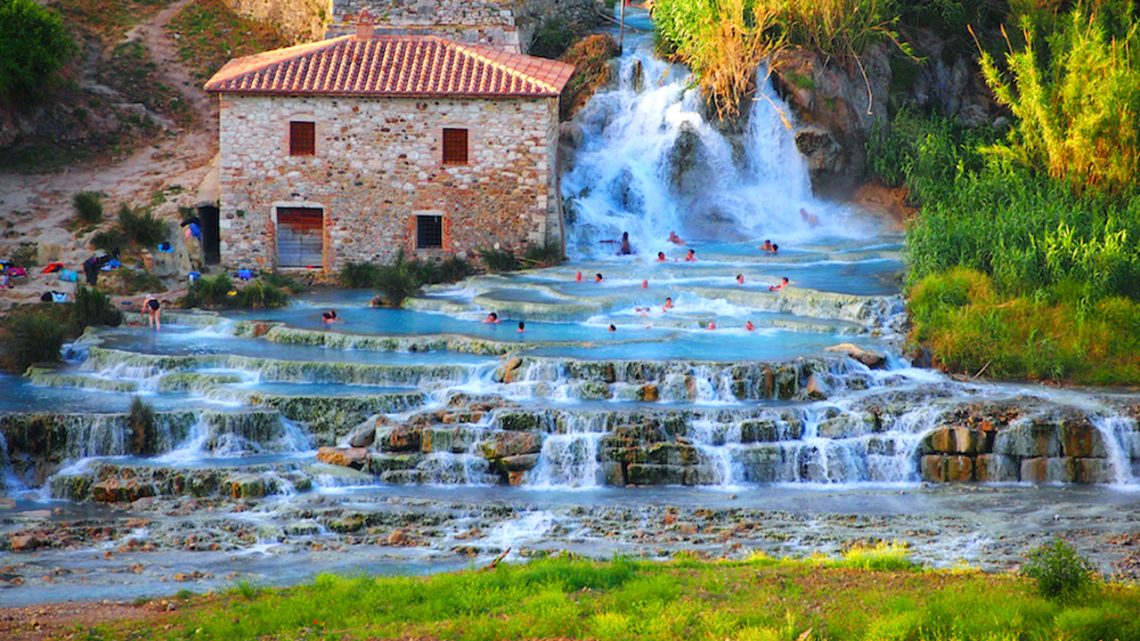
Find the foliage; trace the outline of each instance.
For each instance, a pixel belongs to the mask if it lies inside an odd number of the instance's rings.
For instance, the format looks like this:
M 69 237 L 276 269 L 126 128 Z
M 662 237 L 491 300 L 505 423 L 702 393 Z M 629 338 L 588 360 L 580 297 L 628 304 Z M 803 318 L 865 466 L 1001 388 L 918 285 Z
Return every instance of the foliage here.
M 102 219 L 104 211 L 101 193 L 92 191 L 77 192 L 73 197 L 73 205 L 77 220 L 82 223 L 91 224 L 98 224 Z
M 265 271 L 261 271 L 258 277 L 261 282 L 281 290 L 288 295 L 294 295 L 302 293 L 308 290 L 308 286 L 296 278 L 282 273 Z
M 544 243 L 543 245 L 533 245 L 529 246 L 520 261 L 523 264 L 529 268 L 542 268 L 555 266 L 561 263 L 564 259 L 561 243 L 556 241 Z
M 83 332 L 86 327 L 107 325 L 118 326 L 122 321 L 122 312 L 113 305 L 110 296 L 103 292 L 80 284 L 75 290 L 74 303 L 70 306 L 72 331 L 77 335 Z
M 840 560 L 828 563 L 831 567 L 850 568 L 881 571 L 918 571 L 922 567 L 909 558 L 909 547 L 904 543 L 883 541 L 873 545 L 859 544 L 854 545 L 844 551 Z
M 288 302 L 288 297 L 285 291 L 262 278 L 258 278 L 251 281 L 238 291 L 237 297 L 232 297 L 233 302 L 231 306 L 244 309 L 252 309 L 259 308 L 264 309 L 284 307 Z M 226 298 L 231 301 L 231 296 Z
M 705 95 L 715 107 L 720 118 L 732 118 L 738 115 L 740 107 L 755 89 L 755 72 L 761 61 L 767 59 L 778 66 L 780 49 L 788 45 L 808 48 L 844 63 L 859 65 L 859 56 L 877 42 L 892 42 L 905 52 L 909 52 L 894 29 L 900 14 L 895 0 L 658 0 L 654 7 L 654 20 L 657 27 L 659 49 L 689 65 L 697 76 Z
M 519 268 L 519 264 L 518 260 L 512 251 L 506 249 L 486 248 L 478 250 L 481 260 L 485 268 L 488 272 L 495 273 L 513 271 Z
M 1121 193 L 1136 191 L 1135 177 L 1140 171 L 1140 27 L 1132 2 L 1112 1 L 1078 3 L 1068 14 L 1049 22 L 1031 14 L 1022 16 L 1020 26 L 1023 43 L 1017 46 L 1006 38 L 1009 48 L 1003 69 L 985 49 L 980 54 L 981 70 L 996 99 L 1011 110 L 1017 121 L 1005 143 L 992 145 L 987 151 L 1084 188 Z
M 1140 590 L 1126 586 L 1107 586 L 1101 600 L 1079 605 L 1046 599 L 1032 592 L 1026 580 L 1014 576 L 932 571 L 874 571 L 760 556 L 746 561 L 702 561 L 691 558 L 662 563 L 616 560 L 596 563 L 563 555 L 518 565 L 502 563 L 492 571 L 469 571 L 420 577 L 318 576 L 312 584 L 282 590 L 240 585 L 229 595 L 182 602 L 168 629 L 146 628 L 145 633 L 156 639 L 283 639 L 304 637 L 355 640 L 382 638 L 432 638 L 469 640 L 575 638 L 605 641 L 699 639 L 761 640 L 912 641 L 1058 639 L 1086 641 L 1139 638 L 1140 624 L 1132 614 L 1140 609 Z M 127 639 L 137 632 L 127 624 L 98 630 L 103 639 Z
M 991 278 L 975 270 L 958 267 L 928 276 L 911 287 L 909 307 L 913 324 L 910 341 L 930 348 L 939 365 L 955 371 L 974 373 L 984 370 L 989 375 L 1001 378 L 1021 377 L 1056 380 L 1068 379 L 1085 384 L 1126 384 L 1140 381 L 1140 362 L 1135 357 L 1140 351 L 1140 303 L 1123 297 L 1103 298 L 1087 310 L 1067 299 L 1052 303 L 1042 298 L 1020 297 L 1007 298 L 998 294 Z
M 531 55 L 552 59 L 557 59 L 564 54 L 574 41 L 582 30 L 582 26 L 557 16 L 543 21 L 533 37 L 527 51 Z
M 202 84 L 231 59 L 290 45 L 287 39 L 266 22 L 254 20 L 237 15 L 221 0 L 196 0 L 185 6 L 170 22 L 167 28 L 177 35 L 178 57 L 192 70 L 197 81 Z
M 15 264 L 29 269 L 38 265 L 39 245 L 35 242 L 21 242 L 17 248 L 11 252 L 10 257 Z
M 15 371 L 23 371 L 35 363 L 54 363 L 60 361 L 60 350 L 68 334 L 65 320 L 61 319 L 58 314 L 48 309 L 28 308 L 14 311 L 4 319 L 1 336 L 6 367 Z
M 423 268 L 416 260 L 407 260 L 402 251 L 393 264 L 379 267 L 376 273 L 374 284 L 383 297 L 386 304 L 392 307 L 400 307 L 405 299 L 418 293 L 426 281 Z
M 166 223 L 154 217 L 150 211 L 143 209 L 133 209 L 124 203 L 120 208 L 118 215 L 118 224 L 127 240 L 138 245 L 146 247 L 153 247 L 166 240 L 168 236 L 168 229 Z
M 1030 552 L 1022 569 L 1022 574 L 1034 580 L 1039 593 L 1046 598 L 1070 601 L 1088 593 L 1095 585 L 1095 570 L 1093 565 L 1062 539 L 1057 538 L 1051 543 L 1041 545 Z
M 138 396 L 134 396 L 127 414 L 127 426 L 132 435 L 132 451 L 136 454 L 154 454 L 153 447 L 153 439 L 147 437 L 153 436 L 156 430 L 156 416 L 154 407 Z
M 373 263 L 359 262 L 349 262 L 343 266 L 338 275 L 338 281 L 343 287 L 353 289 L 364 289 L 373 287 L 375 284 L 380 271 L 380 266 Z
M 228 273 L 220 273 L 213 275 L 200 277 L 188 288 L 186 296 L 180 300 L 180 306 L 187 308 L 222 308 L 230 306 L 230 292 L 236 291 L 233 281 Z
M 439 283 L 451 283 L 460 281 L 472 274 L 473 272 L 472 266 L 466 261 L 456 256 L 451 256 L 438 263 L 433 263 L 432 277 L 428 282 Z
M 565 87 L 560 104 L 560 116 L 562 120 L 567 120 L 583 107 L 598 89 L 606 85 L 611 80 L 611 71 L 610 60 L 618 54 L 617 44 L 613 37 L 607 34 L 592 34 L 576 42 L 561 56 L 560 61 L 574 65 L 575 71 Z
M 0 0 L 0 103 L 7 102 L 18 106 L 25 105 L 42 96 L 56 74 L 75 53 L 77 48 L 58 13 L 32 0 Z
M 111 292 L 122 295 L 131 295 L 143 292 L 158 292 L 166 289 L 162 280 L 155 275 L 142 269 L 134 269 L 125 266 L 109 274 L 104 274 L 104 278 L 108 281 L 107 287 Z M 116 282 L 118 286 L 114 286 Z
M 127 244 L 128 239 L 118 226 L 96 232 L 89 240 L 89 245 L 95 249 L 104 251 L 110 254 L 116 249 L 120 249 Z
M 179 305 L 184 308 L 223 309 L 232 309 L 279 308 L 288 304 L 288 291 L 274 283 L 284 282 L 279 279 L 263 274 L 241 286 L 236 285 L 228 273 L 200 277 L 189 287 L 185 296 L 179 300 Z

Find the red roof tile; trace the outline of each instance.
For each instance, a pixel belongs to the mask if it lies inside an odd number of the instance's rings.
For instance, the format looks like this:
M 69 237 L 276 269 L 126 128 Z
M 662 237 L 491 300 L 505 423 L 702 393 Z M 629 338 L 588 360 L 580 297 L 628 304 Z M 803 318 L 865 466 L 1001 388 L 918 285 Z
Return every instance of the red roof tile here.
M 380 35 L 367 39 L 348 36 L 291 47 L 231 60 L 205 84 L 207 92 L 246 94 L 423 97 L 451 96 L 496 98 L 509 97 L 549 97 L 559 95 L 574 70 L 573 66 L 556 61 L 509 53 L 487 47 L 457 43 L 436 36 Z

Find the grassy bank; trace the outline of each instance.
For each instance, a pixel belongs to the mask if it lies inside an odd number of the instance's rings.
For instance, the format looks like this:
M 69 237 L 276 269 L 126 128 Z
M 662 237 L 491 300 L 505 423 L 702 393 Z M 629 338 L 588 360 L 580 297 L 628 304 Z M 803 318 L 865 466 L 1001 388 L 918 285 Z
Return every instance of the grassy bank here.
M 603 563 L 563 558 L 427 577 L 353 578 L 322 576 L 310 585 L 281 590 L 262 590 L 245 584 L 225 595 L 189 599 L 166 625 L 141 628 L 129 625 L 90 630 L 87 638 L 126 639 L 141 633 L 152 639 L 542 639 L 546 638 L 700 640 L 906 640 L 917 641 L 985 639 L 990 641 L 1039 639 L 1074 641 L 1140 638 L 1140 589 L 1116 585 L 1100 586 L 1082 598 L 1061 602 L 1039 596 L 1032 581 L 1008 575 L 923 570 L 908 563 L 902 550 L 889 547 L 875 550 L 855 549 L 841 559 L 777 560 L 762 556 L 739 562 L 674 561 L 667 564 L 618 560 Z

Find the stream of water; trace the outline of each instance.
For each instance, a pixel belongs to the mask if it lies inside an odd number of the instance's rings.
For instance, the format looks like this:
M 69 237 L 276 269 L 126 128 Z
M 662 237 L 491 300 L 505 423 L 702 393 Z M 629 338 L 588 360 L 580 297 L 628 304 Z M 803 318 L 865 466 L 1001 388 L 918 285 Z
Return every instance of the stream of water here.
M 653 58 L 647 42 L 628 41 L 615 86 L 598 93 L 572 123 L 580 140 L 561 181 L 569 215 L 568 262 L 555 268 L 479 277 L 429 289 L 399 310 L 369 308 L 370 292 L 316 291 L 274 311 L 170 315 L 160 333 L 129 326 L 93 332 L 69 348 L 65 367 L 0 379 L 0 539 L 0 599 L 5 604 L 163 594 L 182 588 L 209 590 L 247 578 L 266 585 L 296 582 L 321 571 L 424 572 L 463 567 L 510 547 L 523 555 L 561 548 L 604 558 L 619 553 L 663 558 L 683 549 L 715 555 L 832 552 L 851 540 L 903 539 L 924 562 L 1006 567 L 1042 537 L 1068 532 L 1105 567 L 1119 570 L 1130 554 L 1111 542 L 1132 531 L 1140 515 L 1138 395 L 1121 392 L 956 380 L 912 365 L 902 356 L 901 235 L 868 214 L 815 198 L 780 100 L 766 83 L 740 131 L 727 133 L 708 121 L 686 71 Z M 152 426 L 139 428 L 126 414 L 136 396 L 158 413 Z M 316 460 L 319 446 L 360 457 L 347 467 Z M 619 257 L 613 241 L 628 231 L 635 253 Z M 343 323 L 327 327 L 319 317 L 326 308 L 336 308 Z M 757 248 L 765 238 L 781 245 L 774 255 Z M 480 322 L 492 310 L 501 323 Z M 788 288 L 769 291 L 786 276 Z

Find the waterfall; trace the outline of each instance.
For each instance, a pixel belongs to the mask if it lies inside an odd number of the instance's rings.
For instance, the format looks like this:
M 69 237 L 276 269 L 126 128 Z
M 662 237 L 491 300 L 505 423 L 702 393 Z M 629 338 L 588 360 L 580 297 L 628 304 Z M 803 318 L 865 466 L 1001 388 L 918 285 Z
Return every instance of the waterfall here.
M 557 488 L 588 489 L 602 485 L 601 468 L 599 461 L 599 445 L 606 432 L 607 416 L 603 413 L 593 414 L 567 413 L 559 417 L 564 426 L 562 432 L 547 435 L 543 442 L 538 464 L 526 475 L 526 486 L 537 488 Z
M 1140 457 L 1140 434 L 1137 430 L 1138 426 L 1136 421 L 1122 416 L 1092 416 L 1089 421 L 1099 431 L 1103 439 L 1106 457 L 1110 466 L 1111 484 L 1135 486 L 1137 482 L 1137 475 L 1132 462 Z
M 573 121 L 582 134 L 569 171 L 562 177 L 562 192 L 571 213 L 570 253 L 580 258 L 610 253 L 600 240 L 617 238 L 627 230 L 641 255 L 669 249 L 666 239 L 670 230 L 695 240 L 748 240 L 773 236 L 783 242 L 831 237 L 865 237 L 871 230 L 855 221 L 843 207 L 813 198 L 806 161 L 797 149 L 789 109 L 770 86 L 764 66 L 758 71 L 759 89 L 751 104 L 745 106 L 740 123 L 723 124 L 708 118 L 703 100 L 687 69 L 654 58 L 651 44 L 641 42 L 621 58 L 617 86 L 598 93 Z M 818 228 L 798 214 L 802 207 L 819 218 Z

